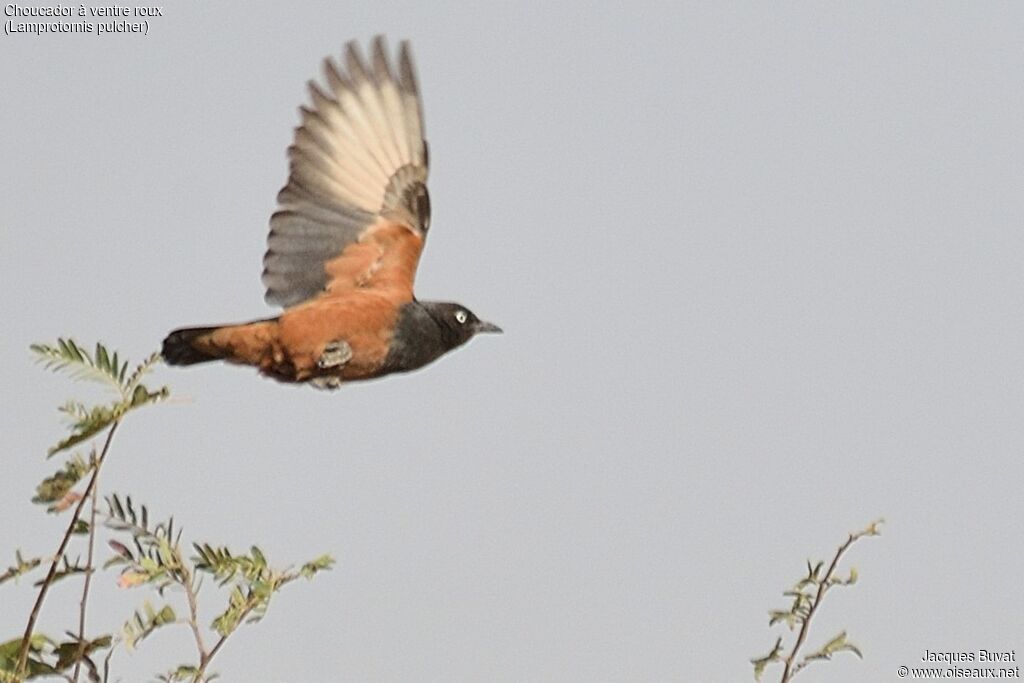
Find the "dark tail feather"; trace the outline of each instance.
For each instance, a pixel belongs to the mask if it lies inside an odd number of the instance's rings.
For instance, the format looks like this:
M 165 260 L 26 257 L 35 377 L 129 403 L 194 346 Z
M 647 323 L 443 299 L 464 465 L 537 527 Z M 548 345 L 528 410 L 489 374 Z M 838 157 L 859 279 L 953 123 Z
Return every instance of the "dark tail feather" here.
M 161 352 L 164 359 L 169 365 L 190 365 L 218 360 L 217 356 L 196 349 L 193 345 L 194 340 L 219 328 L 217 327 L 181 328 L 172 332 L 164 339 Z

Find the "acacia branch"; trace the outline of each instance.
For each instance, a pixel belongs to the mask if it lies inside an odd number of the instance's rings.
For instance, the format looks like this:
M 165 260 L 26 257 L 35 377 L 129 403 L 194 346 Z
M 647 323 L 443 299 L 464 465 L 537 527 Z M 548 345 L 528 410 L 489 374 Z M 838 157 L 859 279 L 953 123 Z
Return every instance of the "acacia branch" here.
M 101 467 L 109 450 L 114 435 L 120 423 L 120 418 L 111 424 L 103 447 L 95 463 L 92 475 L 85 491 L 74 510 L 71 520 L 54 557 L 47 575 L 43 581 L 40 590 L 29 617 L 19 652 L 18 663 L 15 669 L 16 676 L 25 677 L 32 635 L 43 603 L 56 574 L 59 562 L 64 556 L 67 546 L 81 516 L 85 503 L 94 493 Z
M 833 586 L 832 579 L 844 554 L 857 540 L 866 535 L 877 535 L 876 527 L 879 522 L 875 522 L 866 529 L 850 534 L 848 538 L 837 550 L 824 576 L 820 582 L 814 599 L 809 606 L 807 614 L 801 621 L 801 627 L 796 641 L 791 651 L 784 659 L 785 665 L 780 683 L 789 683 L 796 674 L 806 666 L 807 660 L 797 663 L 797 656 L 806 639 L 812 618 L 820 605 L 827 591 Z
M 238 627 L 222 635 L 211 650 L 207 653 L 205 650 L 201 652 L 200 664 L 193 679 L 193 683 L 202 683 L 206 681 L 205 674 L 207 667 L 219 651 L 221 650 L 229 636 L 233 634 Z M 243 623 L 245 619 L 259 604 L 259 600 L 250 597 L 244 610 L 242 611 L 238 621 L 239 624 Z
M 192 631 L 195 641 L 199 657 L 201 662 L 208 656 L 206 647 L 198 621 L 197 592 L 193 585 L 194 577 L 186 565 L 181 559 L 180 554 L 176 553 L 184 574 L 181 583 L 185 591 L 187 601 L 189 610 L 189 616 L 188 623 Z
M 92 486 L 86 571 L 83 584 L 83 590 L 80 605 L 78 640 L 80 648 L 85 648 L 85 631 L 87 607 L 92 575 L 94 571 L 93 563 L 94 559 L 95 534 L 97 511 L 98 481 L 98 465 L 97 463 L 96 482 Z M 81 666 L 81 657 L 77 657 L 71 680 L 77 683 Z

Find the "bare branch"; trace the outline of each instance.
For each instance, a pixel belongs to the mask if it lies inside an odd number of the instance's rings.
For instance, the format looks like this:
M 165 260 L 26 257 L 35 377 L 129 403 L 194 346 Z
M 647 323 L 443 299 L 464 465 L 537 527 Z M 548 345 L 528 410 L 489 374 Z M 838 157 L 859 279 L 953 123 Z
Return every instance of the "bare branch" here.
M 86 501 L 91 497 L 95 489 L 101 467 L 107 455 L 114 435 L 120 423 L 119 418 L 111 424 L 103 447 L 96 461 L 93 472 L 83 496 L 78 502 L 66 531 L 56 552 L 47 575 L 41 584 L 39 594 L 33 606 L 23 637 L 16 669 L 16 675 L 25 676 L 28 657 L 33 631 L 47 593 L 54 580 L 59 562 L 63 557 L 70 539 L 74 532 Z
M 80 643 L 85 643 L 85 633 L 87 606 L 92 577 L 94 570 L 94 552 L 96 528 L 98 486 L 98 462 L 96 476 L 92 486 L 91 499 L 88 546 L 87 553 L 86 571 L 83 583 L 83 589 L 80 606 L 78 639 Z M 76 659 L 71 681 L 77 683 L 79 676 L 82 661 L 80 657 Z
M 849 535 L 847 540 L 838 548 L 825 574 L 820 580 L 815 597 L 809 606 L 806 615 L 801 620 L 801 625 L 796 642 L 790 652 L 783 659 L 785 665 L 780 683 L 789 683 L 795 675 L 807 665 L 807 660 L 797 663 L 798 654 L 806 639 L 812 619 L 829 589 L 834 585 L 833 578 L 840 561 L 848 549 L 859 539 L 868 535 L 878 535 L 877 528 L 881 520 L 874 522 L 865 529 Z

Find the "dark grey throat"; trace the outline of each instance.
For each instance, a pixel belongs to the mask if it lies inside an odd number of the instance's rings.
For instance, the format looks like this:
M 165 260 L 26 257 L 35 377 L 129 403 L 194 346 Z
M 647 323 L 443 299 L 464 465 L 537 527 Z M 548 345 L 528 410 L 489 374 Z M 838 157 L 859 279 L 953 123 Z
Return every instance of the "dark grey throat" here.
M 417 369 L 435 360 L 447 352 L 463 344 L 468 340 L 468 336 L 462 335 L 444 323 L 443 319 L 433 303 L 415 301 L 402 306 L 383 369 L 387 372 L 404 372 Z

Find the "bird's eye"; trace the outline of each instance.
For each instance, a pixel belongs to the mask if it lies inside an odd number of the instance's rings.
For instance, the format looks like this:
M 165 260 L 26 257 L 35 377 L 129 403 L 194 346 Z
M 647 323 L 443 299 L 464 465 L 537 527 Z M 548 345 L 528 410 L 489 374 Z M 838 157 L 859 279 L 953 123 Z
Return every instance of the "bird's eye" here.
M 466 312 L 462 310 L 458 310 L 455 314 L 455 318 L 459 324 L 464 324 L 468 317 Z

